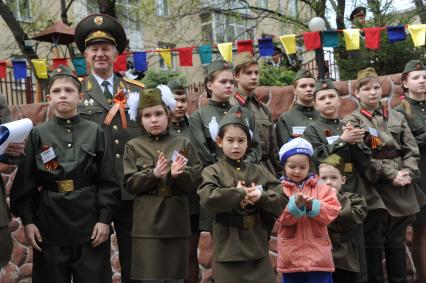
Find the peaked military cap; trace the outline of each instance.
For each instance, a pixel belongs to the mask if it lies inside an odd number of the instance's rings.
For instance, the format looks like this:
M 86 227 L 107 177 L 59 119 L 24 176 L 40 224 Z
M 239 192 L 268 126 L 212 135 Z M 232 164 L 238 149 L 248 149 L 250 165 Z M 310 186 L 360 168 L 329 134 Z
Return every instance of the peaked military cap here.
M 367 77 L 378 77 L 377 73 L 376 72 L 373 67 L 369 67 L 367 68 L 362 70 L 358 72 L 357 77 L 357 82 Z
M 70 68 L 61 64 L 62 65 L 57 66 L 50 74 L 48 84 L 51 85 L 56 78 L 61 77 L 67 76 L 70 77 L 74 79 L 81 85 L 81 83 L 79 79 L 74 75 Z
M 210 75 L 215 72 L 221 70 L 232 70 L 232 64 L 223 60 L 218 60 L 208 65 L 207 70 L 207 75 Z
M 337 91 L 337 90 L 334 85 L 332 80 L 326 79 L 321 79 L 317 81 L 316 81 L 314 93 L 315 93 L 322 90 L 333 89 Z
M 351 12 L 350 16 L 350 20 L 352 21 L 357 17 L 364 15 L 365 17 L 366 13 L 366 8 L 362 6 L 358 6 L 360 7 L 357 7 Z
M 311 73 L 311 72 L 302 68 L 302 69 L 299 70 L 296 74 L 294 78 L 292 83 L 293 83 L 300 79 L 305 78 L 314 78 L 314 77 Z
M 322 160 L 320 164 L 327 164 L 338 169 L 341 174 L 344 175 L 345 169 L 345 165 L 344 161 L 342 157 L 336 154 L 331 154 L 326 158 L 323 160 Z
M 420 60 L 410 60 L 405 66 L 403 73 L 403 74 L 408 73 L 413 71 L 424 70 L 425 70 L 425 68 L 423 64 Z
M 233 68 L 234 72 L 240 66 L 244 64 L 249 63 L 257 64 L 257 62 L 256 60 L 250 52 L 241 52 L 236 55 L 235 54 Z
M 150 89 L 145 89 L 140 93 L 139 100 L 139 104 L 138 108 L 141 109 L 150 107 L 158 105 L 164 105 L 162 98 L 161 90 L 157 88 L 152 88 Z
M 117 20 L 112 17 L 108 15 L 100 14 L 92 14 L 81 20 L 77 25 L 75 29 L 75 41 L 77 46 L 82 54 L 88 45 L 95 43 L 109 43 L 117 47 L 117 49 L 120 54 L 125 50 L 127 43 L 126 35 L 124 30 L 121 24 Z
M 230 125 L 236 124 L 242 126 L 243 129 L 247 136 L 249 140 L 251 139 L 251 135 L 249 127 L 247 118 L 244 115 L 242 108 L 238 105 L 231 108 L 225 116 L 224 116 L 219 125 L 219 131 L 224 127 Z
M 278 47 L 274 47 L 274 53 L 273 51 L 274 56 L 276 54 L 282 54 L 282 50 Z
M 182 81 L 182 80 L 177 79 L 173 79 L 169 81 L 168 86 L 173 94 L 186 94 L 186 89 Z

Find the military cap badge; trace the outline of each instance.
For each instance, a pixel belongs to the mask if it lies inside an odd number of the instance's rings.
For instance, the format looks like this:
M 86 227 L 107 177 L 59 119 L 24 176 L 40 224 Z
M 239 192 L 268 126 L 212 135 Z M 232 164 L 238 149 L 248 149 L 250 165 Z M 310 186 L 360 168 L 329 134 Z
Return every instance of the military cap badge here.
M 101 16 L 96 16 L 94 19 L 94 23 L 97 25 L 102 25 L 103 23 L 103 17 Z

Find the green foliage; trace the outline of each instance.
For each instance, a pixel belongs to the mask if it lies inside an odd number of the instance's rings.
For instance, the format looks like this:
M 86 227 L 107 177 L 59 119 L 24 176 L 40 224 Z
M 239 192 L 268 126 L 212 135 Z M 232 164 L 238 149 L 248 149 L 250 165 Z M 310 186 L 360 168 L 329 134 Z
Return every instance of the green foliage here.
M 335 50 L 336 59 L 339 69 L 341 80 L 348 80 L 355 79 L 358 71 L 369 67 L 373 67 L 379 75 L 385 75 L 394 74 L 402 72 L 405 65 L 409 60 L 416 59 L 421 59 L 424 55 L 424 50 L 421 48 L 415 48 L 412 42 L 411 38 L 407 37 L 405 41 L 398 42 L 393 44 L 388 42 L 387 36 L 383 31 L 379 49 L 375 50 L 371 50 L 361 46 L 360 50 L 354 51 L 347 51 L 341 48 Z
M 149 70 L 145 72 L 145 76 L 142 80 L 142 81 L 145 85 L 146 88 L 154 88 L 159 85 L 162 84 L 167 85 L 170 80 L 173 79 L 177 79 L 183 82 L 184 86 L 188 84 L 188 80 L 185 74 L 170 70 L 161 70 L 149 69 Z
M 275 67 L 271 65 L 264 64 L 260 64 L 260 85 L 263 86 L 283 86 L 290 85 L 292 82 L 295 75 L 295 72 L 291 70 L 281 67 Z

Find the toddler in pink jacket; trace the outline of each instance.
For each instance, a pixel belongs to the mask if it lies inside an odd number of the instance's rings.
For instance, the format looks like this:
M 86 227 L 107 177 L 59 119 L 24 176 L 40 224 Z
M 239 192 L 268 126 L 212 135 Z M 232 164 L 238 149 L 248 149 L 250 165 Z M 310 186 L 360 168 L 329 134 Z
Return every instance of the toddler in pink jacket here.
M 311 144 L 302 138 L 296 138 L 282 146 L 279 153 L 280 161 L 284 168 L 285 175 L 282 179 L 283 190 L 289 201 L 287 206 L 279 218 L 277 271 L 283 273 L 283 283 L 331 283 L 334 267 L 331 249 L 332 245 L 328 234 L 327 227 L 338 215 L 341 208 L 334 189 L 325 184 L 321 184 L 316 176 L 310 172 L 313 149 Z

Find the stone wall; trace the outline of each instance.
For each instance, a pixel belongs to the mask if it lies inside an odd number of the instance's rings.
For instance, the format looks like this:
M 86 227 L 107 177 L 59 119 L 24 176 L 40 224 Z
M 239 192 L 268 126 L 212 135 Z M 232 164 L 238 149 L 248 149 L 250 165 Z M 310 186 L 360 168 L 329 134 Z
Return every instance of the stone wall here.
M 10 224 L 14 243 L 14 251 L 9 265 L 2 270 L 0 274 L 0 283 L 27 283 L 31 282 L 32 261 L 32 251 L 25 239 L 23 231 L 23 227 L 19 219 L 14 218 Z M 287 87 L 259 87 L 257 93 L 262 100 L 268 104 L 273 114 L 273 119 L 276 120 L 280 114 L 288 109 L 293 99 L 293 86 Z M 199 254 L 201 282 L 208 282 L 212 274 L 211 264 L 213 255 L 212 244 L 212 240 L 209 233 L 202 233 L 199 245 Z M 45 121 L 49 115 L 49 110 L 47 104 L 31 104 L 11 107 L 12 114 L 15 119 L 31 118 L 35 124 Z M 400 82 L 400 75 L 385 76 L 381 78 L 385 99 L 393 106 L 398 104 L 401 93 Z M 356 100 L 353 95 L 354 91 L 354 86 L 353 81 L 347 81 L 343 82 L 335 82 L 343 99 L 343 106 L 341 110 L 341 115 L 344 115 L 352 111 L 356 106 Z M 118 259 L 118 252 L 115 233 L 113 234 L 111 245 L 111 263 L 113 271 L 113 283 L 120 283 L 120 267 Z M 0 167 L 6 187 L 7 196 L 9 193 L 16 169 L 12 166 L 1 165 Z M 195 92 L 190 94 L 189 99 L 189 113 L 191 113 L 201 105 L 205 104 L 207 100 L 205 96 Z M 270 257 L 274 267 L 276 264 L 276 253 L 277 255 L 275 234 L 274 232 L 270 242 Z M 410 282 L 412 282 L 413 272 L 410 257 L 407 257 L 407 264 L 410 276 Z M 407 231 L 407 242 L 410 243 L 411 236 L 411 232 Z M 277 282 L 280 282 L 280 276 L 277 276 Z

